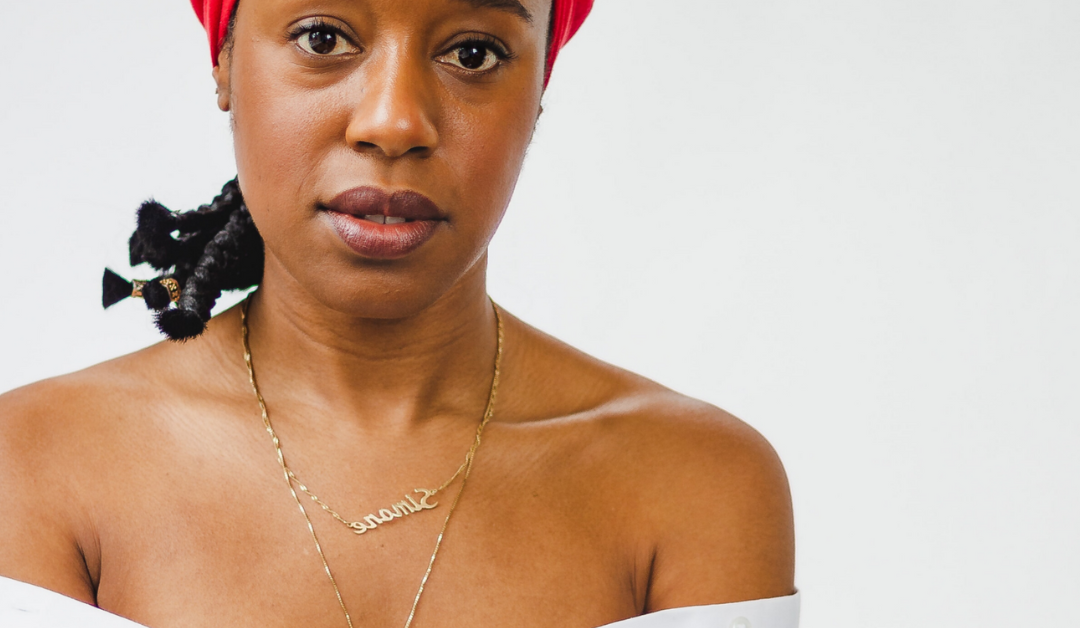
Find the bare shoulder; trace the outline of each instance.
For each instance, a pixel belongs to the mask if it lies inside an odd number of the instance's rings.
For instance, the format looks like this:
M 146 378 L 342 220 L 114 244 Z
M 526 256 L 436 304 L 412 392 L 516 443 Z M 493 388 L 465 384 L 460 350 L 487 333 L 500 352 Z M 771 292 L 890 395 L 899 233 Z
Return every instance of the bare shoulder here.
M 89 603 L 94 603 L 94 580 L 86 558 L 93 550 L 81 485 L 103 452 L 96 446 L 101 434 L 93 429 L 101 414 L 97 409 L 108 402 L 109 379 L 98 375 L 101 369 L 49 379 L 0 395 L 0 499 L 4 504 L 5 516 L 0 519 L 0 575 L 36 584 Z
M 611 455 L 628 471 L 624 477 L 641 498 L 635 501 L 641 538 L 651 545 L 652 555 L 646 610 L 721 603 L 788 595 L 794 591 L 794 538 L 790 492 L 783 465 L 770 443 L 749 425 L 719 408 L 653 385 L 638 385 L 610 403 L 605 421 L 614 424 Z
M 794 593 L 794 538 L 790 493 L 784 467 L 770 443 L 750 425 L 715 406 L 677 393 L 647 379 L 592 358 L 549 338 L 537 335 L 535 354 L 547 356 L 532 361 L 536 370 L 527 380 L 542 391 L 547 404 L 563 404 L 552 415 L 568 417 L 576 435 L 570 442 L 587 443 L 588 461 L 596 463 L 594 475 L 607 493 L 617 494 L 639 553 L 649 572 L 645 605 L 647 611 L 782 596 Z
M 0 395 L 0 463 L 7 472 L 18 466 L 34 470 L 34 475 L 39 478 L 55 467 L 69 466 L 96 450 L 99 439 L 93 436 L 107 430 L 114 422 L 105 420 L 107 414 L 122 420 L 126 400 L 136 396 L 143 380 L 135 374 L 147 371 L 145 357 L 136 354 L 97 365 L 81 371 L 37 382 Z M 47 485 L 39 488 L 48 490 L 56 485 Z
M 99 563 L 94 508 L 109 491 L 107 477 L 124 472 L 121 465 L 140 450 L 150 429 L 147 409 L 172 387 L 161 386 L 163 380 L 177 381 L 176 371 L 206 350 L 157 345 L 77 372 L 41 381 L 0 395 L 0 499 L 5 514 L 0 519 L 0 575 L 36 584 L 93 604 Z
M 5 454 L 2 459 L 5 464 L 26 463 L 41 471 L 58 461 L 72 462 L 71 455 L 84 455 L 100 450 L 98 446 L 110 441 L 93 435 L 114 436 L 117 428 L 122 427 L 129 411 L 155 387 L 155 383 L 168 379 L 175 363 L 175 350 L 165 345 L 156 345 L 146 349 L 101 363 L 79 371 L 37 382 L 0 395 L 0 448 Z

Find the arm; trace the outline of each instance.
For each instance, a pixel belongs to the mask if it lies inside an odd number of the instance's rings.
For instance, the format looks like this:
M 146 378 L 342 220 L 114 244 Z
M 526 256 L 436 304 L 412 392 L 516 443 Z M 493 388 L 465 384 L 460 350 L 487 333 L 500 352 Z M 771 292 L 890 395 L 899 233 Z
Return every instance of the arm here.
M 67 427 L 54 418 L 63 412 L 67 395 L 54 384 L 40 383 L 0 396 L 0 575 L 44 587 L 92 605 L 95 599 L 93 582 L 81 549 L 75 522 L 82 520 L 70 476 L 76 467 Z
M 716 408 L 695 404 L 662 421 L 651 436 L 652 480 L 647 483 L 653 497 L 649 517 L 656 540 L 646 602 L 646 611 L 784 596 L 794 593 L 794 537 L 790 494 L 783 466 L 769 443 L 752 428 Z

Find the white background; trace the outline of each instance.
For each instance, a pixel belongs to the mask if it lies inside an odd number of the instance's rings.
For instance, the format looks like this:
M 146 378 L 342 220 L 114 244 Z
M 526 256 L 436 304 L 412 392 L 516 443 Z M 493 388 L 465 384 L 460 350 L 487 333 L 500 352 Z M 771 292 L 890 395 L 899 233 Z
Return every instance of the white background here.
M 491 293 L 514 313 L 589 352 L 730 410 L 763 431 L 786 461 L 794 493 L 798 539 L 798 584 L 804 592 L 804 627 L 1080 626 L 1080 606 L 1066 602 L 1080 589 L 1080 332 L 1080 4 L 1074 0 L 601 0 L 592 17 L 556 67 L 542 122 L 508 217 L 492 248 Z M 234 172 L 226 116 L 216 111 L 205 39 L 185 0 L 4 2 L 5 33 L 0 70 L 0 391 L 85 366 L 158 340 L 139 302 L 100 311 L 100 273 L 106 263 L 126 273 L 126 244 L 137 203 L 151 195 L 178 210 L 206 202 Z

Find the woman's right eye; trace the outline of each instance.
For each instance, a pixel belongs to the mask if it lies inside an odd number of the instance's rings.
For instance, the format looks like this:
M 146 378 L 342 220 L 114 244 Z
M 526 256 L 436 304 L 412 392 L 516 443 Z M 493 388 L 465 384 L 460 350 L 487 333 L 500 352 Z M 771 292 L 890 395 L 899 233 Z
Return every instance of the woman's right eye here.
M 307 53 L 319 56 L 335 56 L 357 52 L 358 48 L 339 32 L 335 29 L 319 25 L 308 28 L 301 32 L 297 38 L 297 45 Z

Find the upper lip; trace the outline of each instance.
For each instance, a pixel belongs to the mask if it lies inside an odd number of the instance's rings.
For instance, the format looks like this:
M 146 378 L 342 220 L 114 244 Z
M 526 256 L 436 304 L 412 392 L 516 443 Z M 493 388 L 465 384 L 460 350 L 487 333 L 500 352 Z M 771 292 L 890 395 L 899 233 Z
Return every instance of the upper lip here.
M 354 216 L 379 215 L 402 218 L 410 220 L 439 220 L 445 218 L 444 212 L 431 200 L 422 194 L 411 190 L 399 190 L 391 193 L 376 187 L 364 186 L 350 189 L 339 194 L 324 205 L 329 210 Z

